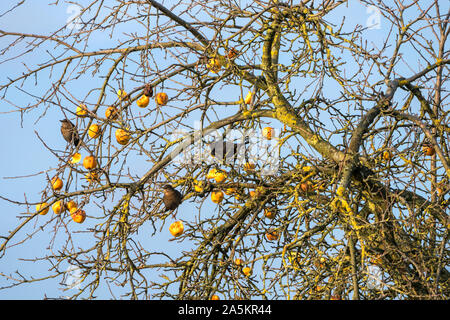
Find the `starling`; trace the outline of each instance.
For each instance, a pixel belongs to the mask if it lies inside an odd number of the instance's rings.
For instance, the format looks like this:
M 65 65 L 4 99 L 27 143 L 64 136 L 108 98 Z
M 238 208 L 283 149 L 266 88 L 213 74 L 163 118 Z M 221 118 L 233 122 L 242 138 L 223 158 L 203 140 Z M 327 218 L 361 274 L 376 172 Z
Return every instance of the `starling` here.
M 80 144 L 80 139 L 77 130 L 75 126 L 72 122 L 67 119 L 60 120 L 61 124 L 62 122 L 61 128 L 61 132 L 63 137 L 67 142 L 72 143 L 73 143 L 76 148 Z
M 168 184 L 163 186 L 163 193 L 164 191 L 163 201 L 165 205 L 166 208 L 164 212 L 171 211 L 169 210 L 174 210 L 181 204 L 182 200 L 183 197 L 181 193 L 175 189 L 170 185 L 169 186 Z
M 227 142 L 222 139 L 217 140 L 209 144 L 211 155 L 221 160 L 225 160 L 227 164 L 229 162 L 227 161 L 233 159 L 234 163 L 237 157 L 237 156 L 241 151 L 242 147 L 249 143 L 248 137 L 245 137 L 244 143 L 237 143 Z
M 151 85 L 150 84 L 146 84 L 144 88 L 143 94 L 148 97 L 152 97 L 153 95 L 153 89 Z

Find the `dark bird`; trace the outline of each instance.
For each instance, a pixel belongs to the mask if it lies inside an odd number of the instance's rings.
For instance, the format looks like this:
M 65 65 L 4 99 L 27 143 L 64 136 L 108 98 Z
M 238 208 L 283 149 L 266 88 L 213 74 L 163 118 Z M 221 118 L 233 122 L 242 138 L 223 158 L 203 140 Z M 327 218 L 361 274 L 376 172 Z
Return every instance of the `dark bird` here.
M 243 143 L 238 143 L 228 142 L 222 139 L 222 138 L 215 141 L 209 144 L 210 150 L 211 155 L 215 157 L 220 160 L 224 160 L 228 163 L 231 163 L 230 159 L 234 163 L 238 155 L 241 151 L 244 146 L 249 143 L 249 138 L 246 136 Z M 244 149 L 244 154 L 246 157 L 246 153 Z
M 146 84 L 144 88 L 143 94 L 148 97 L 152 97 L 153 95 L 153 89 L 151 85 L 150 84 Z
M 64 139 L 69 143 L 71 143 L 76 147 L 80 144 L 80 139 L 77 130 L 75 126 L 72 122 L 67 119 L 60 120 L 61 124 L 62 122 L 61 128 L 61 132 Z
M 171 211 L 169 210 L 174 210 L 181 204 L 182 200 L 183 197 L 181 193 L 175 189 L 170 185 L 169 186 L 168 184 L 163 186 L 163 193 L 164 191 L 163 201 L 166 207 L 164 212 Z

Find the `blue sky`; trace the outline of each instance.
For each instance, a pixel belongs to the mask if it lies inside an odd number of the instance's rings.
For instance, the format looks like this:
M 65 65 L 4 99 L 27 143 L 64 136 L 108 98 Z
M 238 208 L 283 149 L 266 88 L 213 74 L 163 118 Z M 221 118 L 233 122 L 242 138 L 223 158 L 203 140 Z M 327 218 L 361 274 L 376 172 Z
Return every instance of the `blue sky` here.
M 65 143 L 59 133 L 59 121 L 63 116 L 58 108 L 49 108 L 43 117 L 39 118 L 43 111 L 43 107 L 26 113 L 21 116 L 18 112 L 9 112 L 21 106 L 26 106 L 34 101 L 31 97 L 17 89 L 7 96 L 8 101 L 0 101 L 0 148 L 3 152 L 0 162 L 0 196 L 20 201 L 27 199 L 31 202 L 39 201 L 40 192 L 46 185 L 46 170 L 52 178 L 59 161 L 43 146 L 36 133 L 51 147 L 63 150 Z M 0 17 L 0 30 L 40 34 L 45 34 L 60 28 L 67 22 L 69 4 L 61 2 L 58 6 L 46 6 L 44 1 L 29 1 L 13 13 Z M 36 225 L 46 224 L 50 220 L 51 212 L 46 216 L 40 217 L 31 223 L 26 233 L 22 230 L 12 244 L 25 238 L 27 233 L 38 232 L 32 240 L 8 249 L 5 256 L 0 259 L 0 272 L 9 275 L 18 270 L 28 276 L 45 275 L 49 265 L 45 263 L 32 263 L 21 260 L 21 258 L 29 259 L 42 255 L 43 250 L 49 250 L 49 236 L 46 232 L 57 225 L 53 222 L 42 232 Z M 0 291 L 0 299 L 41 299 L 45 296 L 54 297 L 65 295 L 59 282 L 61 277 L 34 284 L 24 285 Z M 0 228 L 0 235 L 5 235 L 17 225 L 20 218 L 27 215 L 25 208 L 0 199 L 0 210 L 2 217 Z M 8 77 L 14 77 L 21 74 L 24 68 L 18 61 L 24 61 L 31 66 L 41 62 L 45 53 L 40 54 L 30 53 L 13 62 L 0 63 L 0 83 L 4 83 Z M 156 237 L 148 237 L 150 226 L 144 224 L 139 240 L 153 242 L 162 252 L 178 254 L 181 249 L 176 242 L 168 242 L 167 223 L 162 232 L 157 231 Z M 364 26 L 374 13 L 369 11 L 357 1 L 351 1 L 349 6 L 338 9 L 336 14 L 344 14 L 350 26 L 359 24 Z M 73 89 L 73 94 L 79 97 L 85 97 L 88 93 L 88 88 L 100 86 L 98 77 L 87 77 L 79 87 Z M 34 85 L 34 80 L 28 80 L 26 87 L 27 91 L 37 93 L 48 88 L 49 74 L 44 72 L 39 76 L 37 86 Z M 121 33 L 134 31 L 133 27 L 125 27 L 115 33 L 113 39 L 97 39 L 96 46 L 103 48 L 121 38 Z M 379 41 L 387 31 L 382 17 L 380 29 L 370 30 L 366 33 L 369 37 L 368 41 Z M 179 218 L 188 219 L 192 212 L 198 214 L 192 203 L 183 203 L 179 211 Z M 111 298 L 106 285 L 97 290 L 98 298 Z M 208 202 L 201 215 L 211 214 L 216 208 Z M 24 50 L 23 45 L 10 49 L 9 55 L 18 54 Z M 71 231 L 82 231 L 86 226 L 70 223 Z M 144 165 L 136 168 L 136 172 L 145 172 L 148 168 Z M 0 287 L 9 284 L 4 277 L 0 277 Z M 3 48 L 8 41 L 4 38 L 0 38 L 0 47 Z M 88 241 L 82 233 L 76 235 L 80 241 Z M 95 93 L 88 97 L 95 101 Z M 11 179 L 18 176 L 24 176 L 23 178 Z M 170 1 L 164 3 L 169 7 Z M 96 207 L 91 206 L 92 213 Z M 275 123 L 276 129 L 281 127 Z M 5 55 L 0 60 L 4 61 Z M 51 45 L 47 49 L 52 50 Z

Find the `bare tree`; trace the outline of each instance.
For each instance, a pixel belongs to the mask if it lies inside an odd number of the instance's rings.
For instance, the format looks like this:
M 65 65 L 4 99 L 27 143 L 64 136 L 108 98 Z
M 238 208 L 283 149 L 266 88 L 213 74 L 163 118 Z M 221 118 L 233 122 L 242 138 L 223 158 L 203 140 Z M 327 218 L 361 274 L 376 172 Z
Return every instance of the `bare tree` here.
M 14 109 L 20 117 L 70 119 L 83 143 L 67 143 L 61 138 L 57 149 L 40 137 L 42 144 L 58 162 L 58 168 L 42 173 L 48 183 L 40 199 L 6 199 L 27 210 L 10 233 L 1 236 L 0 253 L 4 258 L 11 250 L 34 240 L 34 232 L 19 237 L 21 229 L 44 230 L 49 236 L 49 250 L 43 250 L 35 260 L 49 262 L 49 273 L 39 278 L 1 273 L 12 282 L 3 289 L 51 278 L 68 279 L 67 262 L 77 268 L 77 288 L 70 298 L 95 298 L 99 287 L 108 286 L 112 293 L 125 286 L 127 298 L 209 299 L 215 295 L 223 299 L 449 299 L 448 207 L 450 178 L 448 84 L 449 55 L 446 45 L 450 30 L 448 6 L 436 0 L 359 1 L 374 16 L 366 22 L 382 24 L 383 38 L 371 39 L 374 25 L 354 25 L 346 19 L 347 1 L 166 1 L 162 3 L 152 0 L 103 2 L 91 0 L 69 24 L 51 34 L 41 35 L 1 30 L 1 37 L 10 41 L 1 54 L 12 56 L 1 63 L 15 62 L 26 67 L 0 86 L 3 101 L 20 91 L 29 93 L 30 105 Z M 153 241 L 175 221 L 182 221 L 170 229 L 181 249 L 177 253 L 165 252 L 160 241 Z M 180 206 L 164 205 L 162 187 L 168 183 L 184 196 Z M 35 205 L 58 206 L 44 218 Z M 40 96 L 31 92 L 36 83 L 47 88 Z M 38 55 L 41 63 L 27 65 L 28 55 Z M 21 1 L 2 14 L 12 14 L 27 1 Z M 222 147 L 211 156 L 211 141 Z M 94 88 L 83 85 L 88 79 L 97 81 Z M 73 232 L 76 221 L 81 223 L 81 232 Z M 59 122 L 54 131 L 59 135 Z

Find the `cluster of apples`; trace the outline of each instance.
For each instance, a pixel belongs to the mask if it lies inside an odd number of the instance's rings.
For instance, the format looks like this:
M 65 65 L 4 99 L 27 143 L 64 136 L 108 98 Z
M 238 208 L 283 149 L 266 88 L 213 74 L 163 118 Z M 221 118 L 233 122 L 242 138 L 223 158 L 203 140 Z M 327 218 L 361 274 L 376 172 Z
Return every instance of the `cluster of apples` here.
M 85 211 L 78 207 L 76 203 L 72 200 L 65 204 L 62 200 L 58 200 L 51 206 L 54 213 L 58 215 L 67 209 L 70 213 L 73 220 L 78 223 L 84 222 L 86 215 Z M 84 157 L 83 164 L 84 168 L 90 171 L 84 176 L 88 182 L 98 181 L 99 178 L 98 171 L 95 171 L 98 165 L 96 158 L 92 155 Z M 139 108 L 143 108 L 147 107 L 150 99 L 153 95 L 153 88 L 148 83 L 144 89 L 142 96 L 136 102 Z M 122 145 L 127 145 L 131 138 L 131 134 L 127 129 L 118 128 L 115 132 L 115 137 L 117 142 Z M 97 123 L 92 123 L 88 129 L 88 136 L 93 139 L 99 138 L 102 133 L 102 127 Z M 119 115 L 119 109 L 114 106 L 109 106 L 105 112 L 105 118 L 109 120 L 116 120 Z M 155 101 L 157 105 L 162 106 L 166 105 L 168 101 L 168 94 L 161 92 L 155 96 Z M 88 116 L 89 110 L 85 104 L 80 104 L 76 109 L 75 113 L 78 117 L 83 118 Z M 54 191 L 60 191 L 63 186 L 63 180 L 56 175 L 51 181 L 51 186 Z M 36 212 L 41 215 L 46 215 L 50 207 L 48 203 L 44 202 L 36 205 Z M 123 101 L 129 100 L 129 97 L 125 90 L 119 89 L 117 93 L 118 98 Z M 72 156 L 71 163 L 73 164 L 78 163 L 81 159 L 81 153 L 76 153 Z
M 56 215 L 59 215 L 67 209 L 70 213 L 72 220 L 77 223 L 83 223 L 86 218 L 86 212 L 80 208 L 78 206 L 76 202 L 72 200 L 66 203 L 62 200 L 56 200 L 51 207 L 53 211 Z M 63 182 L 58 176 L 54 176 L 51 181 L 52 189 L 55 191 L 60 191 L 63 186 Z M 48 203 L 44 202 L 36 205 L 36 212 L 41 215 L 46 215 L 48 212 L 50 207 Z
M 80 208 L 78 206 L 75 201 L 71 200 L 65 204 L 62 200 L 58 200 L 52 205 L 52 209 L 55 214 L 59 215 L 67 209 L 70 213 L 73 220 L 78 223 L 83 223 L 86 218 L 86 212 Z M 97 162 L 94 156 L 90 155 L 85 157 L 83 161 L 83 166 L 90 171 L 85 177 L 89 181 L 98 180 L 98 173 L 95 171 L 91 171 L 97 168 Z M 56 176 L 51 179 L 51 186 L 54 191 L 58 192 L 62 189 L 64 184 L 61 178 Z M 49 206 L 46 202 L 36 205 L 36 210 L 40 215 L 44 215 L 48 213 L 49 209 Z
M 142 96 L 136 100 L 137 107 L 144 108 L 148 106 L 150 99 L 153 95 L 153 89 L 151 85 L 147 84 L 144 89 Z M 119 128 L 115 132 L 115 137 L 117 142 L 122 145 L 127 145 L 131 138 L 131 135 L 129 131 L 125 129 Z M 105 118 L 109 120 L 117 120 L 119 116 L 119 109 L 115 106 L 109 106 L 105 112 Z M 100 125 L 96 123 L 92 123 L 88 130 L 88 136 L 94 139 L 97 138 L 101 135 L 101 129 Z M 155 101 L 158 106 L 163 106 L 167 104 L 168 100 L 168 95 L 164 92 L 158 92 L 155 97 Z M 85 104 L 80 104 L 77 108 L 76 115 L 80 117 L 84 117 L 88 116 L 89 111 Z M 119 100 L 125 101 L 129 100 L 129 96 L 125 90 L 119 89 L 117 93 Z
M 86 216 L 86 212 L 80 208 L 78 206 L 75 201 L 71 200 L 65 204 L 62 200 L 56 200 L 51 207 L 55 214 L 59 215 L 67 209 L 70 213 L 73 220 L 78 223 L 84 223 Z M 83 161 L 83 166 L 90 171 L 85 177 L 89 181 L 98 180 L 98 173 L 95 171 L 91 171 L 97 168 L 97 162 L 94 156 L 90 155 L 85 157 Z M 59 192 L 63 187 L 64 183 L 60 177 L 56 176 L 51 179 L 51 187 L 55 192 Z M 36 212 L 41 215 L 45 215 L 49 212 L 49 207 L 48 203 L 44 202 L 36 205 Z
M 232 48 L 227 52 L 226 56 L 223 56 L 218 54 L 209 59 L 207 65 L 206 63 L 206 67 L 210 72 L 214 73 L 218 73 L 221 69 L 223 67 L 228 67 L 228 63 L 227 59 L 230 61 L 234 60 L 239 54 L 239 52 L 233 48 Z

